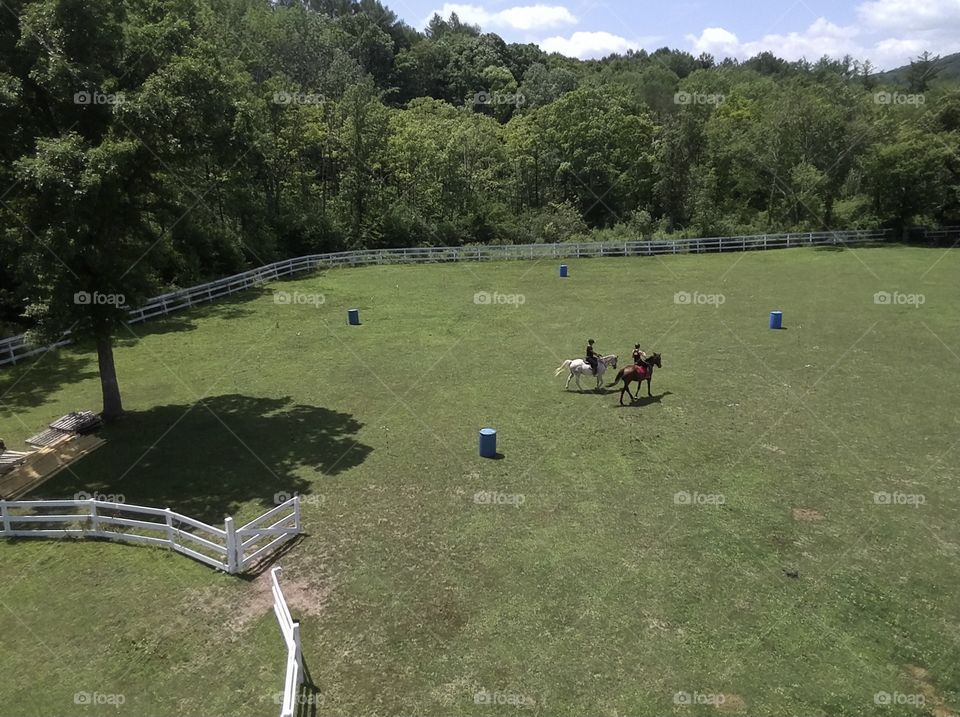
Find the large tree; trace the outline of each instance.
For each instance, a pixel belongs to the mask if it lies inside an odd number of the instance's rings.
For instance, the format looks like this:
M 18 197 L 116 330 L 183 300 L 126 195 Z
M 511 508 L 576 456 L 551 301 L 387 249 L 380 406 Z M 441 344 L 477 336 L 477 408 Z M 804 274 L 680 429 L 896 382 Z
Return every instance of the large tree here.
M 156 266 L 165 251 L 152 216 L 157 203 L 157 161 L 153 152 L 121 119 L 124 103 L 133 100 L 138 80 L 125 46 L 127 13 L 133 6 L 105 0 L 39 0 L 24 6 L 20 18 L 18 80 L 25 88 L 20 96 L 20 109 L 32 128 L 31 146 L 11 164 L 18 184 L 7 204 L 17 219 L 18 273 L 29 290 L 28 315 L 35 319 L 35 333 L 45 340 L 69 331 L 75 336 L 92 336 L 97 348 L 103 397 L 103 418 L 113 420 L 123 412 L 113 355 L 113 340 L 126 316 L 127 307 L 143 300 L 156 286 Z

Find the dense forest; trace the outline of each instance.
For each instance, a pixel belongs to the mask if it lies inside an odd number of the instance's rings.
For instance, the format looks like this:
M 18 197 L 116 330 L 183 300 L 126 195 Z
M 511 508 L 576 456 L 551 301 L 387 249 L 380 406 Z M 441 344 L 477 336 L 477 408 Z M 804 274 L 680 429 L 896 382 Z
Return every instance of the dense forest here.
M 149 294 L 288 256 L 357 247 L 557 241 L 950 223 L 960 218 L 960 86 L 938 74 L 937 59 L 924 54 L 892 82 L 853 58 L 788 63 L 768 53 L 740 62 L 663 48 L 583 62 L 514 43 L 451 18 L 435 17 L 421 33 L 376 0 L 6 0 L 0 31 L 0 322 L 8 331 L 27 325 L 51 331 L 77 325 L 108 334 L 119 315 L 112 306 L 71 308 L 77 290 L 122 293 L 130 304 Z

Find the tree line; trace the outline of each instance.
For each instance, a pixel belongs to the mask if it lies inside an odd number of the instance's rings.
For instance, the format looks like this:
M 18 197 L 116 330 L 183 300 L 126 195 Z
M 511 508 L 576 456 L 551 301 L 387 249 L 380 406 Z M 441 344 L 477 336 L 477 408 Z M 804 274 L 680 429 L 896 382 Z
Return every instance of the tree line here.
M 377 0 L 6 0 L 0 42 L 0 328 L 48 337 L 68 328 L 95 337 L 103 371 L 112 379 L 111 342 L 124 316 L 117 296 L 129 305 L 157 293 L 290 256 L 352 248 L 637 238 L 950 223 L 960 218 L 960 88 L 937 79 L 937 59 L 925 54 L 910 65 L 905 85 L 882 86 L 869 65 L 848 58 L 788 63 L 766 52 L 743 63 L 663 48 L 584 62 L 541 51 L 536 45 L 510 43 L 457 19 L 434 17 L 422 33 L 408 26 Z M 118 391 L 107 411 L 120 413 Z

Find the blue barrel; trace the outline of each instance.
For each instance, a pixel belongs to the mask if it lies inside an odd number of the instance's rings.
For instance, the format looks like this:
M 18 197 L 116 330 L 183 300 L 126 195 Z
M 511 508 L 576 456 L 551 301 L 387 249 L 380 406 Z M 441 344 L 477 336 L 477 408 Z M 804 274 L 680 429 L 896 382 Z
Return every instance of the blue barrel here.
M 770 329 L 782 329 L 782 311 L 771 311 L 770 316 L 769 325 Z
M 564 264 L 563 264 L 561 265 L 560 266 L 560 277 L 563 278 L 568 276 L 568 266 Z
M 482 428 L 479 433 L 479 453 L 481 457 L 492 458 L 496 457 L 496 430 L 492 428 Z
M 348 309 L 348 323 L 351 325 L 360 325 L 359 311 L 358 309 Z

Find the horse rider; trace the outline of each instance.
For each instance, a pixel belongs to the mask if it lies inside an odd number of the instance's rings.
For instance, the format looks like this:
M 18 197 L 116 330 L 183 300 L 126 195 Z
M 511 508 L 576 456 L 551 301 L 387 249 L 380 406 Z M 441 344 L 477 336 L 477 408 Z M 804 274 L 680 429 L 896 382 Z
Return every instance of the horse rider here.
M 595 340 L 589 338 L 585 353 L 585 359 L 592 369 L 593 375 L 597 375 L 599 356 L 594 347 Z
M 643 364 L 647 356 L 640 348 L 640 344 L 636 343 L 634 348 L 633 355 L 634 364 L 639 365 Z

